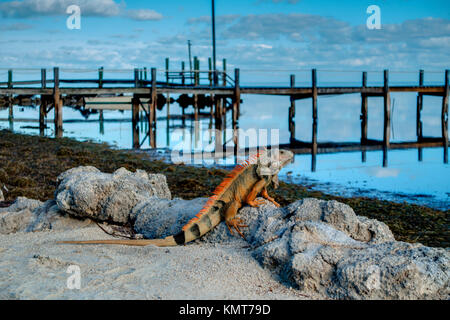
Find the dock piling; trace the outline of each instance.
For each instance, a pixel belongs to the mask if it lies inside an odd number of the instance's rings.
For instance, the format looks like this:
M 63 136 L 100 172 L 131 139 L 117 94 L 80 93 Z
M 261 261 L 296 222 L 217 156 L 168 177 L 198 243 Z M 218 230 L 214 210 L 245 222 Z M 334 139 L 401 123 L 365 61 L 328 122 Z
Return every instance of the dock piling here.
M 361 123 L 361 143 L 362 145 L 367 144 L 368 132 L 368 97 L 363 91 L 361 94 L 361 113 L 360 117 Z M 367 72 L 363 72 L 362 75 L 362 92 L 367 86 Z M 366 152 L 364 149 L 362 152 L 362 162 L 366 162 Z
M 194 106 L 194 116 L 195 126 L 194 130 L 195 140 L 195 146 L 198 140 L 198 117 L 199 113 L 198 106 L 198 95 L 194 93 L 193 97 L 194 99 L 193 108 Z M 194 86 L 198 86 L 199 85 L 200 77 L 199 71 L 200 67 L 200 64 L 198 59 L 197 56 L 194 56 L 194 72 L 195 70 L 194 79 Z
M 181 71 L 182 69 L 181 78 L 181 82 L 182 86 L 185 86 L 185 63 L 183 60 L 181 63 Z M 185 123 L 185 107 L 181 107 L 182 117 L 182 124 L 184 127 Z
M 139 121 L 140 119 L 139 114 L 140 104 L 140 100 L 137 95 L 133 95 L 132 102 L 132 141 L 133 147 L 134 149 L 138 149 L 140 148 L 139 127 Z
M 100 67 L 98 71 L 98 87 L 101 88 L 103 87 L 103 74 L 104 68 L 102 67 Z
M 41 70 L 41 87 L 42 89 L 46 89 L 46 70 L 47 69 L 43 68 Z
M 199 139 L 199 130 L 200 132 L 199 123 L 199 112 L 198 99 L 198 95 L 194 94 L 194 142 L 195 148 L 197 148 Z M 199 86 L 199 71 L 198 73 L 199 67 L 199 62 L 200 61 L 196 60 L 197 71 L 196 73 L 195 86 Z
M 445 72 L 445 84 L 443 97 L 442 104 L 441 120 L 442 134 L 444 153 L 444 163 L 448 163 L 448 113 L 449 91 L 449 71 L 448 68 Z
M 214 109 L 215 123 L 215 129 L 218 130 L 222 130 L 224 116 L 223 118 L 223 108 L 225 108 L 225 115 L 226 113 L 226 103 L 225 98 L 219 97 L 215 95 L 214 96 L 213 103 L 215 110 Z M 226 86 L 225 72 L 226 70 L 226 59 L 223 59 L 223 67 L 224 71 L 223 80 L 223 85 Z
M 295 116 L 296 108 L 295 103 L 295 99 L 291 94 L 290 98 L 289 117 L 289 121 L 288 125 L 290 134 L 290 144 L 293 144 L 295 141 Z M 295 87 L 295 75 L 291 73 L 290 78 L 290 87 L 293 88 Z
M 236 67 L 235 72 L 235 82 L 234 97 L 234 101 L 232 111 L 232 122 L 233 134 L 234 150 L 234 154 L 235 158 L 237 157 L 239 146 L 239 126 L 238 122 L 239 118 L 241 94 L 240 91 L 240 69 Z
M 198 61 L 197 56 L 194 56 L 193 61 L 194 67 L 193 65 L 194 71 L 193 80 L 194 82 L 194 86 L 198 81 L 197 82 L 198 76 L 198 69 L 197 65 Z
M 41 94 L 39 113 L 39 125 L 40 135 L 42 136 L 44 135 L 45 125 L 45 119 L 47 111 L 47 96 Z M 46 89 L 46 69 L 41 69 L 41 87 L 42 89 Z
M 317 88 L 317 73 L 316 69 L 312 69 L 312 115 L 313 119 L 312 130 L 312 162 L 311 169 L 314 173 L 316 170 L 316 158 L 318 149 L 317 140 L 318 119 L 317 102 L 318 91 Z
M 134 70 L 134 87 L 136 88 L 140 87 L 139 82 L 139 70 L 140 69 L 136 68 Z
M 384 123 L 383 144 L 383 148 L 385 152 L 383 154 L 383 167 L 387 167 L 387 151 L 390 145 L 390 115 L 391 111 L 390 104 L 390 100 L 389 77 L 389 70 L 385 69 L 384 72 L 384 86 L 383 90 L 384 108 Z
M 11 123 L 12 122 L 14 117 L 13 114 L 13 95 L 8 95 L 8 105 L 9 111 L 8 118 Z M 13 72 L 12 70 L 8 70 L 8 81 L 7 86 L 9 89 L 13 88 Z M 12 125 L 10 122 L 10 127 Z
M 361 117 L 360 115 L 361 123 L 361 144 L 363 144 L 367 143 L 368 127 L 367 128 L 368 122 L 368 98 L 366 94 L 365 93 L 361 93 L 362 102 L 361 105 Z M 367 72 L 363 72 L 362 75 L 362 90 L 364 90 L 367 86 Z
M 165 58 L 165 68 L 166 82 L 168 85 L 169 81 L 169 58 Z
M 149 113 L 149 129 L 150 147 L 152 148 L 156 148 L 156 117 L 157 97 L 157 89 L 156 85 L 157 79 L 156 80 L 157 75 L 157 71 L 156 68 L 152 68 L 151 71 L 151 101 Z
M 226 72 L 226 60 L 224 57 L 222 64 L 223 62 L 223 86 L 226 86 L 227 85 Z
M 10 70 L 8 70 L 8 80 L 7 87 L 9 88 L 13 88 L 13 72 L 10 68 Z
M 417 96 L 417 100 L 416 121 L 416 128 L 417 142 L 419 142 L 423 140 L 423 126 L 421 118 L 421 114 L 423 107 L 423 94 L 420 92 L 418 92 Z M 419 73 L 419 87 L 423 87 L 424 81 L 424 70 L 420 70 Z M 418 160 L 422 162 L 422 156 L 423 154 L 421 146 L 418 149 Z
M 100 110 L 99 113 L 99 133 L 102 135 L 104 135 L 104 123 L 103 110 Z
M 9 97 L 8 98 L 8 111 L 9 109 L 8 116 L 8 120 L 11 122 L 13 122 L 14 117 L 13 104 L 13 100 L 11 96 Z
M 54 103 L 54 114 L 55 136 L 58 137 L 62 137 L 63 128 L 62 105 L 62 98 L 61 100 L 59 85 L 60 85 L 59 76 L 59 68 L 55 66 L 53 70 L 54 76 L 53 101 Z
M 181 83 L 183 87 L 185 84 L 185 63 L 183 60 L 181 63 L 181 71 L 182 69 L 181 76 Z
M 170 95 L 171 94 L 167 93 L 166 103 L 167 107 L 167 125 L 169 125 L 170 113 Z M 165 72 L 166 76 L 166 80 L 167 86 L 169 83 L 169 58 L 167 58 L 165 60 L 165 64 L 166 70 Z
M 209 85 L 212 86 L 213 82 L 212 71 L 213 73 L 212 68 L 212 60 L 210 56 L 208 59 L 208 77 Z

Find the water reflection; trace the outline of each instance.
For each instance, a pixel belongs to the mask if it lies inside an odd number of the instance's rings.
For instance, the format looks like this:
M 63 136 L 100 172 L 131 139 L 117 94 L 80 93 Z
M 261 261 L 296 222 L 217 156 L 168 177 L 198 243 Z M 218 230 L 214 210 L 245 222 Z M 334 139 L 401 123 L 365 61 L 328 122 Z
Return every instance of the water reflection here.
M 285 178 L 316 185 L 337 193 L 356 193 L 385 198 L 403 199 L 413 202 L 425 203 L 441 208 L 449 208 L 449 167 L 441 161 L 446 157 L 446 149 L 442 147 L 442 142 L 436 141 L 437 148 L 419 148 L 396 150 L 394 144 L 405 140 L 414 141 L 416 137 L 415 124 L 410 118 L 401 116 L 416 108 L 413 99 L 397 98 L 392 122 L 395 129 L 390 150 L 373 146 L 367 146 L 366 150 L 352 150 L 352 143 L 358 146 L 360 138 L 359 100 L 349 96 L 349 100 L 340 100 L 340 111 L 336 112 L 335 100 L 319 99 L 318 141 L 323 147 L 319 147 L 317 155 L 312 155 L 309 144 L 298 148 L 294 163 L 282 171 Z M 165 103 L 169 102 L 169 109 L 158 107 L 157 112 L 157 125 L 156 144 L 158 150 L 167 149 L 192 152 L 197 155 L 204 151 L 214 151 L 216 147 L 216 139 L 213 120 L 207 98 L 198 116 L 198 122 L 195 122 L 193 107 L 182 96 L 165 98 Z M 131 111 L 88 110 L 76 105 L 71 108 L 64 107 L 64 136 L 78 139 L 106 142 L 117 148 L 130 149 L 133 145 L 132 136 Z M 245 97 L 245 104 L 242 109 L 239 125 L 242 130 L 279 128 L 281 145 L 289 143 L 289 134 L 287 116 L 289 99 Z M 39 107 L 15 107 L 11 118 L 9 109 L 0 110 L 0 127 L 23 133 L 39 134 Z M 309 104 L 298 103 L 296 118 L 296 137 L 301 141 L 311 141 L 312 129 Z M 425 103 L 422 120 L 423 130 L 427 136 L 440 136 L 439 122 Z M 374 139 L 380 139 L 381 128 L 377 120 L 381 120 L 379 106 L 372 104 L 369 108 L 369 116 L 368 137 Z M 224 127 L 220 137 L 221 144 L 229 150 L 233 150 L 233 131 L 229 128 L 231 113 L 224 113 L 223 121 Z M 233 156 L 202 158 L 197 156 L 189 158 L 201 165 L 233 165 L 236 160 Z M 139 124 L 140 142 L 142 149 L 149 149 L 148 124 L 142 112 Z M 351 142 L 346 145 L 347 153 L 322 153 L 330 151 L 325 141 Z M 53 114 L 49 113 L 46 124 L 42 129 L 42 134 L 53 137 Z M 239 141 L 241 147 L 255 148 L 260 142 Z M 404 198 L 404 192 L 416 198 Z M 175 101 L 186 103 L 183 107 Z M 284 103 L 287 108 L 280 108 Z

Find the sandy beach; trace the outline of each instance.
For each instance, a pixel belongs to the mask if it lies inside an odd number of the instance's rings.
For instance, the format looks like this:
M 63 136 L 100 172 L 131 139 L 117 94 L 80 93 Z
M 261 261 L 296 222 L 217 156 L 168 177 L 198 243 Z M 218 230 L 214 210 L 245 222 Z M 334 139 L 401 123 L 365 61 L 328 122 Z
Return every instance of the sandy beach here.
M 321 297 L 317 294 L 301 292 L 281 284 L 270 271 L 262 267 L 251 255 L 244 240 L 236 238 L 226 243 L 216 244 L 199 241 L 185 246 L 169 248 L 147 247 L 62 245 L 55 242 L 70 239 L 111 239 L 93 223 L 92 225 L 81 229 L 61 231 L 49 231 L 29 233 L 17 233 L 9 235 L 0 235 L 0 299 L 233 299 L 316 299 Z M 70 265 L 78 265 L 81 272 L 81 289 L 71 289 L 67 288 L 67 279 L 72 275 L 66 272 Z

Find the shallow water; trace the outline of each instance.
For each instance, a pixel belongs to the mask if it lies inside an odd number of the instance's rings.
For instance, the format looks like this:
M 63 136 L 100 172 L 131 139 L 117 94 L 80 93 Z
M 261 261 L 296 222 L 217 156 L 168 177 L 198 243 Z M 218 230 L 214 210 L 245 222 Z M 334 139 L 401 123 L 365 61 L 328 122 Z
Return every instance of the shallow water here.
M 281 172 L 285 179 L 310 185 L 315 189 L 345 196 L 363 196 L 372 197 L 399 202 L 407 202 L 425 205 L 445 210 L 450 209 L 449 166 L 442 163 L 443 152 L 441 148 L 423 149 L 423 158 L 422 162 L 417 161 L 417 150 L 397 150 L 389 151 L 389 167 L 382 167 L 382 151 L 367 151 L 365 164 L 361 162 L 361 152 L 357 152 L 333 154 L 322 154 L 317 156 L 317 170 L 313 173 L 310 169 L 310 155 L 299 155 L 295 156 L 295 162 Z
M 311 155 L 296 155 L 294 163 L 283 169 L 280 174 L 284 180 L 306 184 L 324 192 L 350 196 L 359 195 L 401 202 L 405 201 L 413 203 L 424 204 L 435 208 L 450 209 L 450 166 L 443 163 L 443 148 L 423 148 L 423 161 L 418 162 L 418 149 L 388 151 L 388 167 L 382 167 L 382 151 L 366 151 L 366 162 L 362 162 L 362 155 L 361 151 L 317 155 L 316 172 L 311 172 Z M 87 140 L 107 143 L 117 148 L 128 149 L 132 148 L 131 111 L 104 111 L 104 124 L 99 121 L 99 114 L 91 114 L 87 119 L 78 111 L 71 108 L 64 108 L 63 114 L 64 124 L 64 136 L 74 138 L 82 141 Z M 243 103 L 241 107 L 240 128 L 245 131 L 267 129 L 267 137 L 259 133 L 257 141 L 240 140 L 240 147 L 270 144 L 271 129 L 278 129 L 279 143 L 287 143 L 289 139 L 287 115 L 289 103 L 289 98 L 283 97 L 243 96 Z M 360 138 L 360 98 L 357 94 L 337 97 L 318 98 L 319 112 L 318 141 L 357 142 Z M 172 119 L 166 122 L 166 109 L 157 112 L 157 147 L 167 150 L 206 151 L 213 151 L 214 132 L 209 131 L 209 118 L 200 120 L 198 138 L 195 138 L 195 124 L 187 119 L 185 129 L 181 128 L 181 119 Z M 395 94 L 393 104 L 391 141 L 415 141 L 415 94 Z M 0 128 L 8 128 L 16 132 L 31 134 L 39 134 L 38 125 L 38 108 L 15 106 L 14 111 L 15 122 L 0 121 Z M 425 98 L 422 116 L 425 136 L 441 136 L 440 117 L 441 98 Z M 305 141 L 311 140 L 311 100 L 297 101 L 296 124 L 296 138 Z M 369 100 L 369 139 L 381 139 L 383 133 L 382 122 L 382 99 Z M 52 112 L 50 112 L 45 135 L 53 136 Z M 143 121 L 140 125 L 140 140 L 144 139 L 148 124 Z M 177 104 L 171 104 L 171 115 L 181 115 L 181 110 Z M 219 161 L 219 165 L 233 165 L 233 158 Z M 8 119 L 8 110 L 0 110 L 0 119 Z M 148 137 L 142 144 L 143 149 L 149 149 Z M 22 122 L 17 119 L 35 119 L 36 122 Z M 231 129 L 225 133 L 227 142 L 231 137 Z M 231 114 L 227 115 L 228 128 L 231 123 Z M 203 164 L 214 165 L 212 161 L 206 160 Z M 186 113 L 193 111 L 191 106 Z

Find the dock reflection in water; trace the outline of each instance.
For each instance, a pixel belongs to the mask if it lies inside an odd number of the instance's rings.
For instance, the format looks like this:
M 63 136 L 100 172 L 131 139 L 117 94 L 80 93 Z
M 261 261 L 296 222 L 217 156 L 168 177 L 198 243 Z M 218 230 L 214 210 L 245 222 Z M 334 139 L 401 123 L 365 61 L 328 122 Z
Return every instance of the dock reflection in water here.
M 359 131 L 359 119 L 341 120 L 341 125 L 350 130 L 347 135 L 335 135 L 343 130 L 339 126 L 332 128 L 319 126 L 319 139 L 317 153 L 312 155 L 311 144 L 298 142 L 294 144 L 284 143 L 289 140 L 289 133 L 281 121 L 285 114 L 276 114 L 280 99 L 268 100 L 264 96 L 264 100 L 248 99 L 249 103 L 261 106 L 257 114 L 249 114 L 243 110 L 240 120 L 241 129 L 245 134 L 250 129 L 279 127 L 280 147 L 293 149 L 297 153 L 294 163 L 283 170 L 281 174 L 286 179 L 330 189 L 334 188 L 334 193 L 354 193 L 373 195 L 375 190 L 382 193 L 381 198 L 393 198 L 431 205 L 438 208 L 448 208 L 449 193 L 448 178 L 450 174 L 448 166 L 442 161 L 445 157 L 442 141 L 427 141 L 427 146 L 436 146 L 430 148 L 416 142 L 404 143 L 394 139 L 398 137 L 413 137 L 401 132 L 406 130 L 398 122 L 400 117 L 394 117 L 395 134 L 388 150 L 378 145 L 361 145 L 358 135 Z M 224 146 L 228 154 L 215 156 L 216 141 L 214 121 L 206 105 L 198 114 L 196 122 L 192 106 L 186 104 L 183 109 L 172 96 L 170 103 L 170 116 L 165 108 L 157 110 L 156 148 L 163 154 L 170 156 L 174 150 L 184 154 L 183 162 L 187 164 L 230 166 L 243 158 L 234 158 L 233 130 L 229 127 L 231 114 L 226 112 L 223 119 L 224 127 L 221 131 L 220 148 Z M 108 143 L 117 148 L 128 149 L 133 148 L 133 129 L 130 110 L 114 111 L 64 107 L 64 136 L 82 140 L 90 140 Z M 8 121 L 8 109 L 0 110 L 0 127 L 22 133 L 39 134 L 38 107 L 25 107 L 15 106 L 14 118 Z M 143 151 L 151 149 L 148 136 L 148 123 L 143 115 L 139 117 L 138 131 L 140 138 L 140 147 Z M 297 112 L 297 136 L 306 142 L 311 128 L 308 124 L 309 117 L 307 113 L 303 116 Z M 239 137 L 240 151 L 247 151 L 258 146 L 261 141 L 252 141 L 244 136 Z M 54 137 L 53 119 L 47 118 L 48 126 L 43 130 L 46 136 Z M 429 118 L 425 117 L 425 130 L 431 134 L 439 134 L 439 128 L 427 126 Z M 335 122 L 326 111 L 321 117 L 322 123 Z M 381 127 L 371 123 L 374 132 L 379 132 Z M 327 101 L 320 102 L 327 109 Z M 325 140 L 336 140 L 339 142 L 329 143 Z M 265 141 L 270 145 L 270 138 Z M 408 197 L 401 195 L 408 192 Z M 369 129 L 369 134 L 375 135 Z

